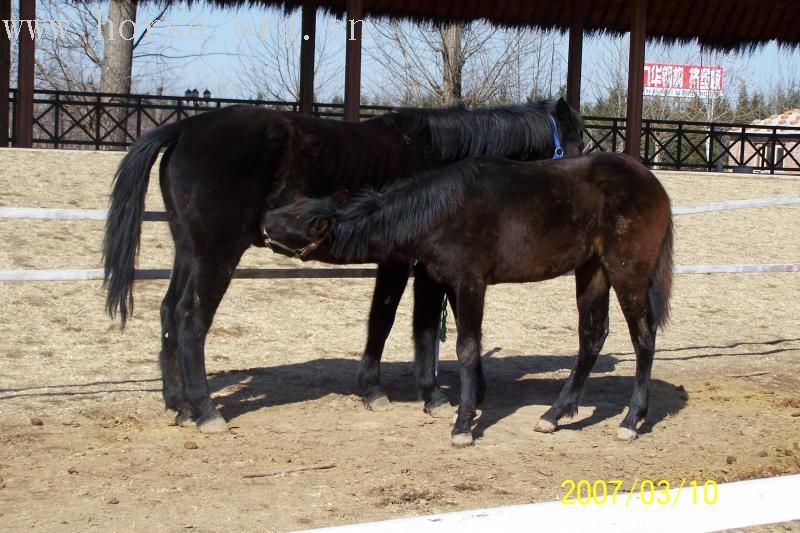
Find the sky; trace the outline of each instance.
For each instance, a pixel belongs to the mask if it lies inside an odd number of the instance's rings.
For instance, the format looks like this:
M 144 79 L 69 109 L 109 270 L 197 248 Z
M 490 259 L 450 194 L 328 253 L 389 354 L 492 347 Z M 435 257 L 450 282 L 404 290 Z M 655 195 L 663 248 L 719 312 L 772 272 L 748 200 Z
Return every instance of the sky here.
M 172 8 L 164 17 L 165 22 L 176 27 L 169 33 L 163 29 L 153 35 L 153 46 L 168 41 L 171 54 L 193 56 L 173 63 L 162 79 L 166 94 L 181 94 L 187 88 L 209 89 L 215 97 L 253 97 L 242 89 L 242 80 L 250 60 L 241 54 L 255 49 L 248 44 L 254 32 L 286 32 L 285 46 L 296 46 L 300 33 L 298 11 L 288 19 L 275 10 L 257 9 L 222 10 L 196 5 L 190 9 L 183 6 Z M 721 65 L 725 68 L 724 82 L 731 96 L 741 82 L 766 92 L 778 81 L 798 80 L 800 68 L 800 51 L 780 50 L 773 42 L 752 53 L 730 55 L 703 53 L 697 45 L 679 46 L 648 45 L 645 61 Z M 627 69 L 627 36 L 620 38 L 586 38 L 584 45 L 582 100 L 591 102 L 616 63 Z M 328 30 L 334 74 L 342 77 L 331 84 L 330 93 L 341 93 L 344 65 L 344 29 L 320 15 L 317 32 Z M 364 53 L 365 66 L 362 72 L 364 93 L 381 86 L 386 72 L 369 60 L 369 53 Z M 139 10 L 137 23 L 139 29 L 160 12 L 154 5 Z M 563 59 L 561 76 L 566 77 L 566 35 L 556 42 L 555 54 Z M 364 48 L 370 48 L 368 19 Z M 322 94 L 322 99 L 330 98 L 333 94 Z

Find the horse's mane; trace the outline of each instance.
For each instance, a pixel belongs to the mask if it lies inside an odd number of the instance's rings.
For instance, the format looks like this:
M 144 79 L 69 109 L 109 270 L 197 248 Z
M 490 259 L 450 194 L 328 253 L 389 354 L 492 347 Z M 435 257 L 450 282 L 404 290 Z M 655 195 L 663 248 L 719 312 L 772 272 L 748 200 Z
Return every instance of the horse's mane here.
M 470 110 L 461 105 L 440 109 L 424 109 L 400 110 L 393 114 L 398 118 L 409 121 L 412 131 L 417 134 L 428 132 L 432 145 L 439 151 L 442 159 L 452 161 L 474 156 L 499 156 L 519 160 L 546 158 L 555 148 L 549 114 L 554 111 L 554 102 L 545 100 L 533 103 L 488 107 Z
M 414 240 L 430 230 L 458 210 L 463 205 L 465 188 L 478 174 L 478 168 L 472 160 L 467 159 L 437 170 L 422 174 L 412 179 L 397 182 L 381 190 L 367 189 L 354 195 L 344 207 L 337 208 L 331 198 L 311 199 L 306 202 L 301 215 L 307 224 L 320 217 L 334 217 L 337 223 L 331 233 L 331 250 L 337 258 L 353 261 L 375 260 L 369 247 L 370 240 L 375 236 L 380 240 L 383 251 L 388 251 Z

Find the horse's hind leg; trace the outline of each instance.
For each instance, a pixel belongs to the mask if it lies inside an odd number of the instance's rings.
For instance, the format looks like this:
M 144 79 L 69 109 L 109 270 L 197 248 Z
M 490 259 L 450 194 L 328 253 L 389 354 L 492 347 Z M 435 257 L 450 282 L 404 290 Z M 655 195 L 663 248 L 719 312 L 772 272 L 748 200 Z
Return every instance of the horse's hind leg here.
M 628 411 L 617 432 L 617 438 L 621 440 L 633 440 L 637 435 L 637 425 L 647 415 L 649 398 L 649 385 L 654 354 L 656 334 L 656 327 L 650 311 L 647 293 L 646 284 L 640 289 L 628 291 L 615 287 L 620 305 L 627 322 L 636 357 L 636 373 L 634 386 Z
M 247 245 L 224 249 L 221 245 L 212 256 L 196 256 L 191 266 L 191 273 L 178 303 L 176 311 L 181 370 L 185 400 L 191 409 L 193 418 L 197 420 L 197 426 L 203 432 L 209 433 L 227 431 L 227 424 L 211 401 L 205 366 L 204 347 L 207 334 L 218 306 L 229 284 L 237 264 Z
M 572 417 L 577 413 L 581 393 L 586 379 L 594 365 L 601 350 L 608 333 L 609 290 L 609 282 L 604 270 L 597 260 L 593 260 L 575 270 L 577 303 L 579 314 L 579 351 L 575 367 L 566 381 L 558 398 L 551 408 L 542 415 L 535 428 L 536 431 L 548 433 L 556 429 L 559 419 L 565 416 Z
M 405 264 L 398 265 L 379 265 L 378 268 L 369 317 L 368 326 L 367 344 L 362 357 L 358 373 L 358 381 L 363 393 L 363 402 L 368 409 L 381 410 L 388 408 L 389 402 L 381 383 L 380 376 L 380 363 L 386 340 L 391 330 L 398 305 L 406 286 L 409 275 L 409 267 Z
M 453 412 L 449 400 L 438 387 L 435 370 L 435 351 L 438 338 L 441 308 L 445 293 L 445 289 L 430 278 L 424 266 L 418 265 L 415 270 L 414 291 L 414 315 L 413 322 L 415 349 L 415 373 L 418 399 L 424 401 L 424 408 L 426 412 L 435 417 L 451 417 Z
M 176 319 L 176 306 L 188 279 L 188 270 L 182 266 L 182 261 L 177 252 L 168 289 L 161 305 L 161 334 L 162 347 L 159 358 L 162 378 L 162 394 L 166 409 L 173 412 L 177 415 L 175 419 L 176 424 L 181 425 L 191 421 L 191 410 L 185 402 L 184 398 L 178 342 L 178 335 Z

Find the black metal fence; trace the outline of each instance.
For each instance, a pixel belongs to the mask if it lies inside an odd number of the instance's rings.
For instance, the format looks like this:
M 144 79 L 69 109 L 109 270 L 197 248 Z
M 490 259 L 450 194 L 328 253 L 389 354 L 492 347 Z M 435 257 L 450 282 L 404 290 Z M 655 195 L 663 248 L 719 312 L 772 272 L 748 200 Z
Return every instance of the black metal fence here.
M 215 98 L 197 98 L 185 96 L 127 95 L 39 90 L 34 95 L 33 146 L 51 148 L 124 149 L 148 129 L 216 108 L 237 104 L 257 105 L 279 110 L 298 111 L 300 104 L 293 102 Z M 642 125 L 642 160 L 652 168 L 658 169 L 785 173 L 800 173 L 800 126 L 771 126 L 654 120 L 648 118 Z M 589 151 L 623 151 L 625 144 L 625 118 L 585 117 L 585 139 Z M 312 111 L 315 116 L 335 119 L 343 117 L 344 105 L 335 103 L 315 103 Z M 368 118 L 395 109 L 389 106 L 361 105 L 361 118 Z M 17 93 L 12 88 L 9 104 L 12 110 L 12 136 L 17 118 L 15 113 Z
M 800 127 L 788 125 L 765 125 L 657 120 L 645 119 L 642 124 L 641 159 L 648 167 L 658 169 L 750 172 L 787 173 L 800 174 Z M 624 118 L 594 117 L 585 117 L 585 137 L 588 151 L 622 151 L 625 145 L 626 131 Z

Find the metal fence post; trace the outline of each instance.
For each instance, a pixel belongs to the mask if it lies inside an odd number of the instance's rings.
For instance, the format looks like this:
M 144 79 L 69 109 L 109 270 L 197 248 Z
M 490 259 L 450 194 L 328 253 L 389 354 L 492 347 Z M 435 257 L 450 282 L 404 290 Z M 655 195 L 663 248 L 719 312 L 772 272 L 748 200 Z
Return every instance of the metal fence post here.
M 58 149 L 60 136 L 59 132 L 60 126 L 60 93 L 56 92 L 54 99 L 54 148 Z
M 95 119 L 95 147 L 98 151 L 100 149 L 101 129 L 101 98 L 99 94 L 96 96 Z

